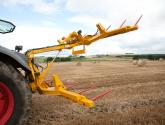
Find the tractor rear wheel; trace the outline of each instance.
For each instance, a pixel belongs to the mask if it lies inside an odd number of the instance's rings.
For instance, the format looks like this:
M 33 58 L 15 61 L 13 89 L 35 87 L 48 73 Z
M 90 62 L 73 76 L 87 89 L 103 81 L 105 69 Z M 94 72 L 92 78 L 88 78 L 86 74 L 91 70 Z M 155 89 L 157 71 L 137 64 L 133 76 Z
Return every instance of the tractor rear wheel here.
M 26 120 L 30 109 L 31 101 L 31 93 L 29 89 L 28 88 L 23 76 L 22 76 L 20 72 L 17 71 L 13 66 L 5 64 L 6 63 L 0 62 L 0 125 L 22 125 Z

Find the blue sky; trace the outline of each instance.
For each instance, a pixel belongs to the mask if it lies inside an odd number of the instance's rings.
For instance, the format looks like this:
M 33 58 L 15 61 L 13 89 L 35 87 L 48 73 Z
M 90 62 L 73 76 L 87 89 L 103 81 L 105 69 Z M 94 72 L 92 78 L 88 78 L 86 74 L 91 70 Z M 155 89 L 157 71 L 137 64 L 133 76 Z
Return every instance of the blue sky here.
M 63 0 L 0 0 L 0 19 L 4 19 L 13 22 L 17 26 L 15 31 L 11 34 L 1 35 L 0 36 L 1 45 L 14 50 L 15 45 L 24 45 L 24 52 L 28 49 L 51 45 L 57 44 L 56 40 L 64 36 L 67 36 L 70 32 L 75 31 L 82 29 L 83 33 L 93 34 L 96 30 L 95 24 L 100 22 L 107 27 L 112 24 L 111 30 L 119 27 L 123 20 L 127 19 L 126 25 L 130 25 L 134 24 L 138 17 L 142 14 L 144 15 L 139 25 L 139 30 L 126 34 L 117 36 L 102 40 L 93 44 L 87 48 L 87 55 L 98 54 L 121 54 L 130 52 L 137 53 L 165 53 L 165 37 L 164 33 L 165 21 L 165 8 L 164 10 L 165 2 L 162 0 L 123 0 L 125 1 L 117 0 Z M 69 52 L 64 52 L 65 54 L 69 54 Z

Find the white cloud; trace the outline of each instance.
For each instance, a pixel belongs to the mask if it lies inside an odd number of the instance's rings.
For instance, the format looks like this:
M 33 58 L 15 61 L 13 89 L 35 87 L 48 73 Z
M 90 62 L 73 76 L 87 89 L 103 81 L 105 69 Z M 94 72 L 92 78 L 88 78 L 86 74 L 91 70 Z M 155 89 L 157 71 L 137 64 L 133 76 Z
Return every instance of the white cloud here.
M 80 16 L 75 16 L 68 19 L 69 22 L 83 24 L 81 25 L 87 26 L 92 28 L 92 26 L 93 28 L 95 24 L 102 22 L 103 24 L 107 24 L 110 23 L 102 18 L 94 17 L 93 15 L 93 17 L 86 15 L 82 15 Z
M 54 45 L 58 44 L 57 41 L 57 39 L 59 39 L 64 35 L 62 34 L 66 34 L 67 31 L 60 28 L 60 29 L 56 27 L 56 29 L 48 27 L 43 27 L 45 26 L 39 27 L 33 26 L 29 26 L 25 25 L 25 26 L 20 25 L 22 26 L 17 26 L 17 27 L 13 33 L 5 34 L 0 36 L 1 45 L 10 49 L 14 49 L 15 45 L 23 45 L 24 47 L 24 51 L 35 48 L 44 47 L 52 45 Z
M 164 35 L 165 29 L 164 30 L 165 24 L 165 11 L 164 7 L 165 5 L 165 1 L 161 0 L 123 0 L 125 1 L 117 0 L 85 0 L 81 1 L 73 0 L 69 0 L 67 4 L 67 9 L 72 12 L 74 12 L 76 16 L 72 17 L 68 20 L 74 23 L 79 23 L 80 25 L 84 25 L 90 27 L 88 28 L 92 28 L 91 25 L 96 25 L 94 24 L 98 21 L 103 22 L 103 24 L 107 24 L 104 26 L 108 26 L 108 22 L 112 25 L 111 29 L 118 28 L 121 23 L 124 19 L 128 19 L 125 25 L 133 25 L 140 14 L 144 15 L 140 23 L 139 24 L 139 30 L 134 32 L 115 37 L 116 38 L 110 38 L 107 40 L 104 40 L 106 42 L 99 42 L 96 44 L 99 44 L 95 48 L 95 50 L 99 50 L 100 45 L 101 46 L 106 48 L 108 44 L 107 45 L 109 39 L 109 41 L 114 41 L 118 43 L 119 44 L 115 44 L 113 52 L 117 52 L 114 50 L 118 50 L 118 52 L 133 51 L 137 53 L 143 53 L 147 52 L 149 53 L 156 52 L 160 52 L 165 53 L 165 47 L 163 41 L 164 38 L 165 40 L 165 33 Z M 112 48 L 106 51 L 112 52 Z M 161 37 L 162 41 L 163 42 L 158 42 Z
M 111 29 L 118 28 L 124 19 L 128 19 L 125 25 L 130 25 L 135 23 L 136 19 L 142 14 L 144 15 L 142 19 L 139 24 L 139 30 L 130 33 L 109 38 L 100 41 L 93 44 L 87 48 L 87 54 L 108 53 L 124 53 L 128 52 L 143 53 L 165 53 L 165 42 L 163 41 L 165 38 L 164 30 L 165 24 L 165 0 L 123 0 L 125 1 L 117 0 L 81 0 L 83 1 L 75 0 L 52 0 L 52 2 L 44 0 L 0 0 L 0 4 L 7 6 L 13 5 L 17 6 L 21 5 L 32 6 L 35 11 L 42 13 L 49 14 L 53 14 L 60 11 L 65 11 L 63 18 L 64 19 L 60 21 L 68 20 L 67 28 L 69 32 L 65 30 L 65 25 L 62 25 L 60 28 L 49 20 L 43 21 L 40 27 L 24 25 L 25 26 L 17 26 L 16 31 L 12 34 L 8 34 L 0 37 L 1 41 L 8 41 L 0 44 L 14 49 L 14 45 L 18 44 L 22 44 L 26 47 L 25 50 L 31 48 L 40 47 L 49 45 L 53 45 L 52 41 L 55 41 L 63 36 L 67 35 L 73 29 L 69 29 L 69 26 L 75 24 L 73 25 L 77 27 L 82 26 L 86 33 L 93 34 L 96 30 L 95 24 L 100 22 L 106 27 L 112 25 Z M 57 27 L 54 29 L 50 27 Z
M 164 14 L 165 9 L 164 8 L 165 4 L 164 0 L 123 0 L 125 1 L 117 0 L 85 0 L 81 1 L 73 0 L 69 0 L 66 5 L 66 8 L 70 11 L 75 13 L 76 16 L 76 14 L 79 16 L 73 17 L 72 16 L 73 19 L 78 17 L 82 17 L 85 15 L 87 16 L 86 21 L 83 22 L 86 23 L 87 23 L 89 19 L 91 19 L 92 18 L 97 20 L 98 17 L 98 19 L 102 18 L 103 21 L 111 23 L 113 25 L 117 25 L 117 26 L 125 19 L 127 19 L 127 23 L 129 24 L 134 23 L 134 22 L 142 13 L 144 16 L 142 20 L 143 20 L 143 24 L 148 25 L 154 24 L 158 22 L 153 22 L 156 21 L 161 21 L 161 20 L 157 18 L 162 18 Z M 165 15 L 164 18 L 163 20 L 165 20 Z
M 85 54 L 90 55 L 93 54 L 91 55 L 102 54 L 122 54 L 127 52 L 127 49 L 121 49 L 118 44 L 120 44 L 114 39 L 112 40 L 101 40 L 98 42 L 94 43 L 91 45 L 87 47 L 86 46 L 87 51 L 88 52 Z
M 63 0 L 59 1 L 61 0 L 53 0 L 52 2 L 48 2 L 45 0 L 1 0 L 0 4 L 5 6 L 9 7 L 10 5 L 15 6 L 19 5 L 32 6 L 33 10 L 40 13 L 45 14 L 49 14 L 60 13 L 61 11 L 60 7 L 63 2 Z

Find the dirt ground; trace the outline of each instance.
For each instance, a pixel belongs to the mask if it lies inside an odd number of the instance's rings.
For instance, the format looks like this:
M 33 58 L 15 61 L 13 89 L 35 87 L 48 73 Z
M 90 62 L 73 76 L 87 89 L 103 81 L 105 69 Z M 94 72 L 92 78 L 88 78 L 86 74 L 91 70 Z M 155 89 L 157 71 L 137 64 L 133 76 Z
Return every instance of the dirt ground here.
M 95 107 L 90 109 L 71 102 L 72 101 L 67 100 L 62 97 L 40 95 L 38 94 L 33 94 L 32 101 L 32 107 L 29 119 L 25 125 L 165 125 L 165 61 L 153 61 L 147 62 L 146 66 L 142 67 L 138 67 L 137 65 L 133 65 L 130 61 L 111 61 L 107 62 L 100 62 L 96 63 L 90 62 L 82 62 L 80 66 L 76 65 L 76 62 L 58 63 L 55 64 L 48 75 L 49 78 L 55 71 L 59 75 L 63 82 L 67 83 L 71 83 L 82 84 L 72 91 L 78 91 L 84 87 L 96 85 L 100 87 L 89 92 L 93 94 L 85 93 L 89 98 L 96 95 L 98 93 L 107 89 L 107 88 L 111 88 L 112 92 L 108 95 L 102 99 L 98 100 Z

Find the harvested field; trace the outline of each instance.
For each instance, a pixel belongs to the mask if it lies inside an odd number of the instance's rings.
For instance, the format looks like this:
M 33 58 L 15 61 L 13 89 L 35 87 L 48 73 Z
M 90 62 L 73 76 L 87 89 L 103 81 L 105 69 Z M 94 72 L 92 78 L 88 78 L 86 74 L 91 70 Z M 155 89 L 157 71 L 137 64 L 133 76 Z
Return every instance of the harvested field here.
M 111 61 L 107 62 L 94 63 L 88 62 L 82 62 L 82 66 L 77 66 L 75 62 L 61 63 L 55 64 L 48 75 L 48 79 L 55 71 L 59 75 L 63 82 L 68 82 L 79 83 L 84 84 L 77 87 L 74 91 L 79 91 L 83 87 L 87 87 L 91 85 L 97 85 L 101 87 L 91 91 L 93 93 L 88 96 L 90 97 L 93 96 L 107 88 L 112 88 L 112 92 L 104 98 L 100 100 L 98 100 L 95 107 L 91 109 L 86 108 L 79 105 L 71 102 L 61 97 L 45 96 L 46 95 L 33 94 L 32 101 L 32 107 L 29 119 L 25 125 L 165 125 L 165 61 L 153 61 L 149 62 L 143 67 L 138 67 L 130 62 L 128 61 Z

